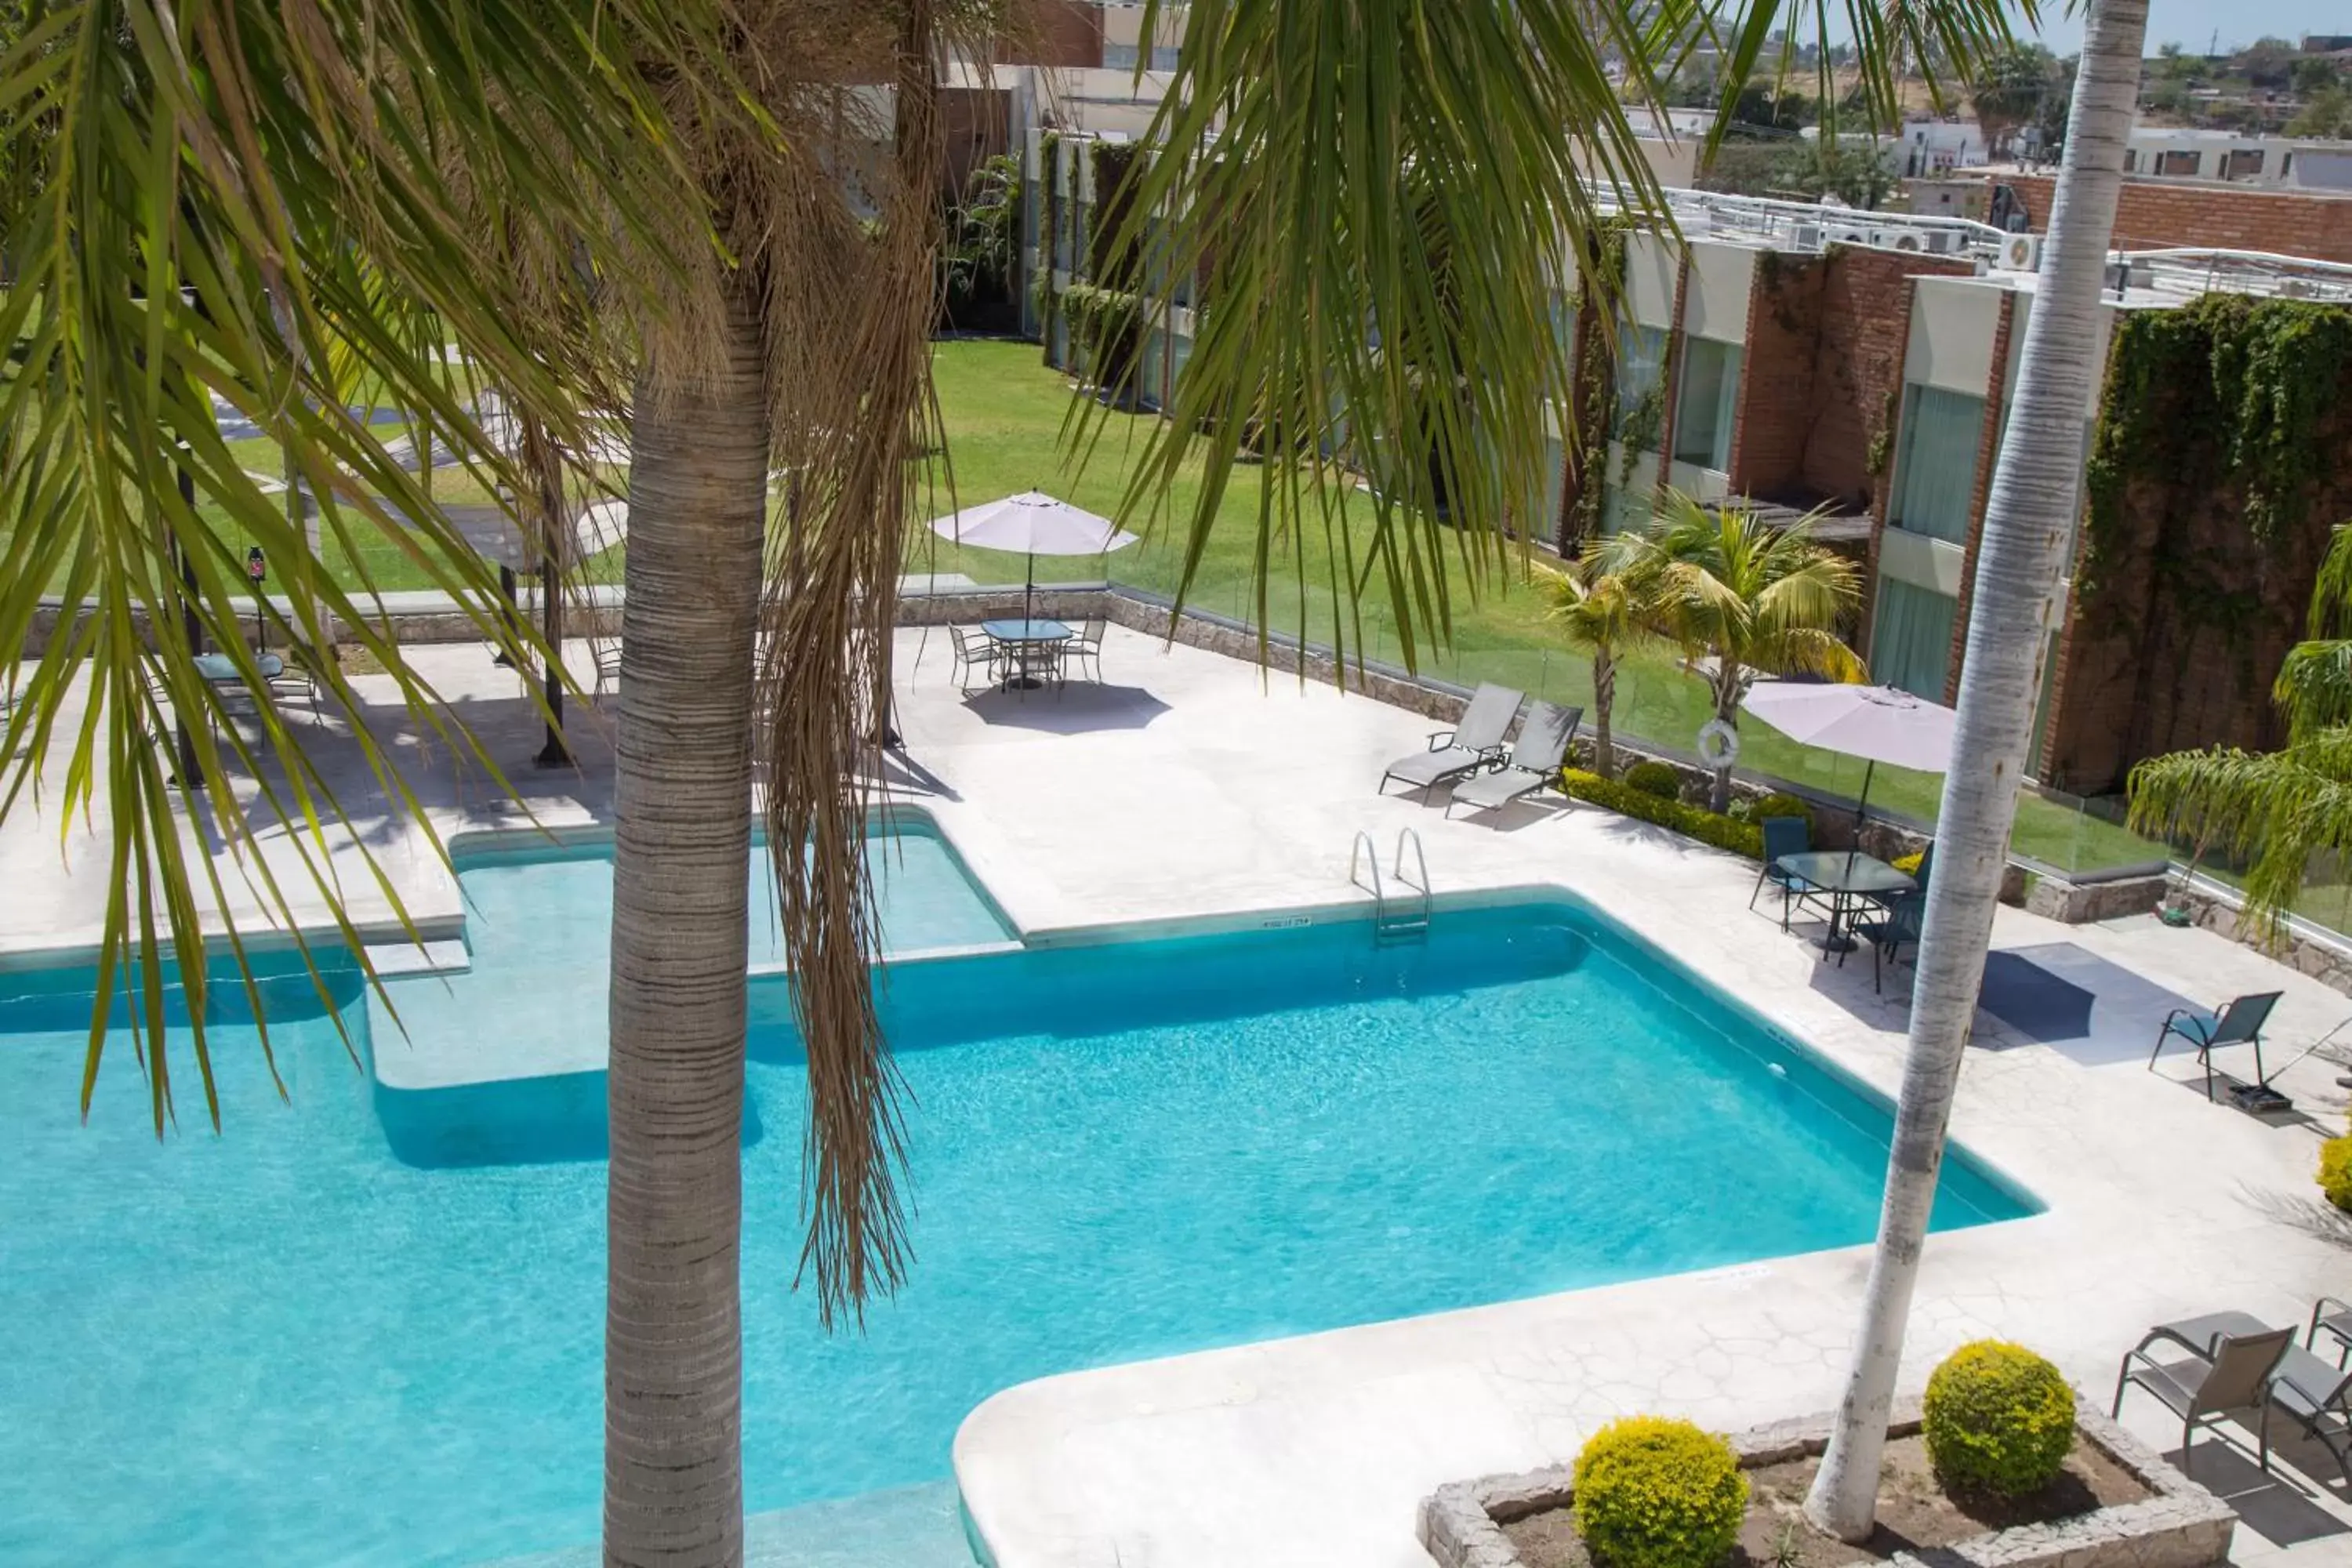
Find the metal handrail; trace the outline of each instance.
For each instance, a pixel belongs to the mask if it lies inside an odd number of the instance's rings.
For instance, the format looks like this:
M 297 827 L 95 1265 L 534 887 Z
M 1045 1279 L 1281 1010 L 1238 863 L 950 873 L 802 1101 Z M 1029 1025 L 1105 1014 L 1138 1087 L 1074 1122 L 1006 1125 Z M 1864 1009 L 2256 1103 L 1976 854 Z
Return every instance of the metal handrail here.
M 1401 827 L 1394 857 L 1394 878 L 1402 886 L 1414 889 L 1420 896 L 1421 917 L 1424 925 L 1431 920 L 1433 900 L 1423 846 L 1416 831 L 1410 826 Z M 1420 875 L 1420 881 L 1416 884 L 1406 877 L 1403 865 L 1403 853 L 1408 841 L 1412 847 Z
M 1376 918 L 1385 910 L 1385 898 L 1376 848 L 1368 829 L 1358 829 L 1351 845 L 1349 872 L 1350 884 L 1370 892 L 1376 902 Z M 1362 881 L 1359 867 L 1364 862 L 1369 862 L 1372 879 L 1369 887 Z

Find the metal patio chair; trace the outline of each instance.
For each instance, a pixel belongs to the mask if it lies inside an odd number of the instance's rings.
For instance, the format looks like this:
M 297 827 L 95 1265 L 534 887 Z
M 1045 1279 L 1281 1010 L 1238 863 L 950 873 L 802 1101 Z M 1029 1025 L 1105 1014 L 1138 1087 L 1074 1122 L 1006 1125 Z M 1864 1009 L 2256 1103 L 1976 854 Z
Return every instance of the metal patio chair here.
M 2110 1413 L 2116 1416 L 2126 1391 L 2135 1386 L 2159 1399 L 2182 1423 L 2181 1467 L 2188 1472 L 2193 1434 L 2199 1427 L 2213 1428 L 2228 1418 L 2231 1411 L 2250 1406 L 2259 1407 L 2258 1459 L 2263 1471 L 2269 1468 L 2269 1385 L 2272 1373 L 2294 1338 L 2293 1329 L 2263 1329 L 2256 1332 L 2199 1334 L 2195 1319 L 2188 1322 L 2154 1328 L 2123 1358 Z M 2182 1358 L 2161 1363 L 2148 1353 L 2152 1348 L 2167 1342 L 2188 1353 Z

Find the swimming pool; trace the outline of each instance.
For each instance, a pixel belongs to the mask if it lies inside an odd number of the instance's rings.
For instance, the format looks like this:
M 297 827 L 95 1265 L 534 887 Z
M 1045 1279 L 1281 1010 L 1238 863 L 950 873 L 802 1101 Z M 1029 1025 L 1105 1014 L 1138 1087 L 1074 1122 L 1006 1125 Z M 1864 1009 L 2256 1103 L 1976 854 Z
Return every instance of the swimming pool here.
M 1549 898 L 1441 911 L 1427 945 L 1375 949 L 1362 922 L 1035 948 L 893 965 L 884 1006 L 908 1083 L 917 1263 L 905 1293 L 872 1314 L 866 1337 L 826 1340 L 790 1286 L 797 1248 L 799 1064 L 774 980 L 760 980 L 749 1095 L 769 1135 L 745 1152 L 746 1502 L 765 1510 L 942 1478 L 956 1424 L 992 1391 L 1051 1373 L 1868 1240 L 1889 1125 L 1886 1109 L 1582 904 Z M 600 1465 L 603 1169 L 584 1159 L 440 1166 L 404 1162 L 385 1144 L 370 1091 L 316 1003 L 272 1029 L 294 1101 L 278 1108 L 252 1053 L 221 1039 L 227 1136 L 152 1141 L 131 1074 L 109 1073 L 88 1130 L 73 1115 L 79 1040 L 53 1002 L 1 1005 L 0 1136 L 16 1154 L 0 1172 L 0 1561 L 470 1563 L 594 1538 Z M 1945 1165 L 1940 1228 L 2026 1214 L 2032 1205 L 1958 1151 Z M 302 1010 L 308 982 L 291 982 L 272 1003 Z

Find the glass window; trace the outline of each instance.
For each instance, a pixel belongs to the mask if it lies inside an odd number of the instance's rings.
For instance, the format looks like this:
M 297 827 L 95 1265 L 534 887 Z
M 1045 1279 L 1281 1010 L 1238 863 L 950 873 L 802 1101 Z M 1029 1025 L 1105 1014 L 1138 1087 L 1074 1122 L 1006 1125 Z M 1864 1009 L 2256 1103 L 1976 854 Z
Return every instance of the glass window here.
M 1907 388 L 1897 449 L 1888 523 L 1911 531 L 1955 542 L 1965 540 L 1974 492 L 1985 406 L 1984 398 L 1915 384 Z
M 1151 56 L 1151 70 L 1161 72 L 1172 72 L 1178 68 L 1179 48 L 1172 47 L 1154 47 Z
M 1666 335 L 1664 329 L 1630 324 L 1619 328 L 1615 373 L 1616 412 L 1612 433 L 1622 437 L 1633 412 L 1662 385 Z
M 1059 369 L 1070 369 L 1069 348 L 1066 312 L 1056 310 L 1053 318 L 1050 347 L 1051 351 L 1050 363 Z
M 1555 349 L 1562 363 L 1573 370 L 1574 337 L 1576 309 L 1575 301 L 1562 290 L 1552 289 L 1549 298 L 1549 317 Z
M 2160 176 L 2178 176 L 2195 177 L 2201 173 L 2201 154 L 2194 151 L 2165 151 L 2159 154 L 2156 173 Z
M 1871 669 L 1874 679 L 1937 703 L 1944 702 L 1957 605 L 1955 598 L 1891 578 L 1882 578 L 1873 626 Z
M 1054 202 L 1053 268 L 1066 272 L 1073 269 L 1075 265 L 1076 201 L 1069 195 L 1064 195 Z
M 1193 340 L 1188 335 L 1175 334 L 1171 332 L 1169 339 L 1168 353 L 1168 399 L 1171 404 L 1175 399 L 1178 386 L 1185 365 L 1192 353 Z
M 1644 531 L 1652 519 L 1647 489 L 1633 490 L 1613 483 L 1607 483 L 1600 515 L 1600 531 L 1604 537 L 1624 532 Z
M 1674 459 L 1717 471 L 1728 470 L 1743 353 L 1738 346 L 1700 338 L 1686 338 L 1679 388 L 1674 443 Z
M 2259 149 L 2239 149 L 2230 151 L 2225 157 L 2222 177 L 2229 179 L 2257 177 L 2263 174 L 2265 159 L 2264 153 Z
M 1089 243 L 1093 219 L 1093 204 L 1074 199 L 1068 204 L 1073 213 L 1074 234 L 1073 238 L 1073 258 L 1068 266 L 1075 276 L 1087 276 Z
M 1104 68 L 1132 70 L 1138 65 L 1139 55 L 1138 46 L 1133 44 L 1118 44 L 1106 42 L 1103 47 L 1102 64 Z
M 1160 405 L 1163 395 L 1163 375 L 1166 368 L 1168 334 L 1163 329 L 1155 327 L 1145 331 L 1139 375 L 1138 391 L 1140 396 L 1154 408 Z

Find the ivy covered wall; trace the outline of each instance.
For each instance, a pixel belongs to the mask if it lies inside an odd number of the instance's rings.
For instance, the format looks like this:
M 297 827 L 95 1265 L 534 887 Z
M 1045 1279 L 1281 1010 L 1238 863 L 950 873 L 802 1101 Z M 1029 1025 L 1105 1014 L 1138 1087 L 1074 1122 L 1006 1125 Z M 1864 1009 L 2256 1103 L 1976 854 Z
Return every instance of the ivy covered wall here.
M 2286 651 L 2295 640 L 2331 527 L 2352 519 L 2352 307 L 2214 293 L 2182 308 L 2120 313 L 2086 473 L 2084 515 L 2043 772 L 2052 784 L 2083 794 L 2108 794 L 2143 756 L 2218 743 L 2272 750 L 2284 740 L 2267 692 Z

